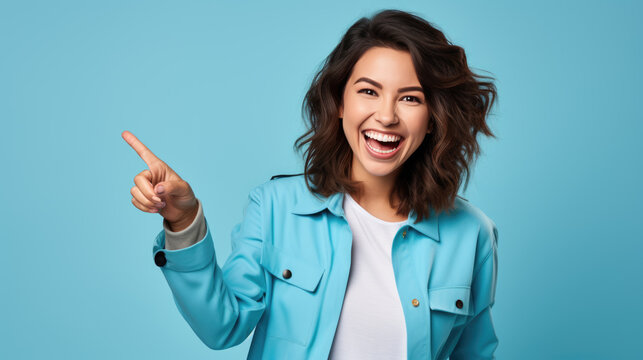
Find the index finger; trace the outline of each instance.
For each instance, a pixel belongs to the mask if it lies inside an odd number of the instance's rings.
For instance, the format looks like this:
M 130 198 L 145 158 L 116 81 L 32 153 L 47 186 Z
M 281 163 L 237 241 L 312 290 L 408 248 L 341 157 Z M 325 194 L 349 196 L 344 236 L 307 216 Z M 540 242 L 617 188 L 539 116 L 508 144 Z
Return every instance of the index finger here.
M 138 138 L 128 131 L 123 131 L 122 134 L 123 139 L 131 146 L 149 167 L 155 162 L 160 161 L 160 159 L 153 154 Z

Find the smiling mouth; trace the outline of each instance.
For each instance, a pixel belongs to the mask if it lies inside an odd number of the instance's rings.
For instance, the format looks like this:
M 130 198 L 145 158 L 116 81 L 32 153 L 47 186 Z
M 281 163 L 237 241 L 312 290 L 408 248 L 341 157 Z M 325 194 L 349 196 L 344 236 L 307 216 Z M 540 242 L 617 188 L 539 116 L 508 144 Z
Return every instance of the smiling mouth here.
M 364 131 L 363 135 L 365 142 L 368 147 L 375 152 L 382 154 L 386 154 L 391 153 L 397 149 L 403 140 L 403 138 L 399 136 L 387 136 L 373 132 L 369 131 Z

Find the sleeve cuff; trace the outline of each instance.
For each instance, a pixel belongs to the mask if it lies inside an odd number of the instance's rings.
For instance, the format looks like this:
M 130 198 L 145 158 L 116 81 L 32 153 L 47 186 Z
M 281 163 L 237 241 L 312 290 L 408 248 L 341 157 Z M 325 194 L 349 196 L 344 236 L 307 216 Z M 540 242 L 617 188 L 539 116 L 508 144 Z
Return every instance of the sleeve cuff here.
M 163 271 L 168 270 L 183 272 L 195 271 L 203 268 L 216 261 L 215 250 L 210 231 L 206 221 L 204 218 L 205 233 L 204 237 L 197 242 L 189 246 L 175 250 L 165 249 L 166 237 L 166 229 L 160 231 L 155 240 L 153 247 L 153 259 L 155 264 L 160 267 Z

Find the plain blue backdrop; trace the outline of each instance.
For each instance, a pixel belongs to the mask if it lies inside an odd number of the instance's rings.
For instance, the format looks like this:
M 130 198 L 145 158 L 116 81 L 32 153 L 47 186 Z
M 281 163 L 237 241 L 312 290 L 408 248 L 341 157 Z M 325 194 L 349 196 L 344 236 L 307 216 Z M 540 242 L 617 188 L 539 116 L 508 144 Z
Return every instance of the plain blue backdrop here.
M 246 357 L 250 338 L 236 348 L 215 352 L 201 343 L 177 311 L 168 286 L 152 258 L 152 242 L 162 228 L 160 215 L 141 212 L 130 203 L 134 176 L 147 167 L 119 135 L 128 129 L 191 184 L 204 206 L 221 264 L 230 253 L 230 229 L 240 221 L 249 190 L 276 174 L 299 173 L 304 163 L 291 145 L 305 131 L 299 106 L 315 72 L 350 24 L 381 9 L 395 8 L 414 12 L 438 26 L 454 44 L 464 47 L 473 71 L 495 76 L 500 98 L 488 120 L 498 139 L 481 139 L 483 154 L 473 168 L 470 185 L 460 193 L 490 216 L 499 228 L 499 270 L 494 318 L 499 338 L 498 359 L 631 359 L 641 355 L 643 280 L 641 218 L 643 164 L 641 160 L 643 32 L 640 6 L 633 1 L 522 1 L 330 1 L 229 2 L 105 1 L 0 1 L 0 154 L 1 158 L 0 359 L 103 359 L 241 359 Z

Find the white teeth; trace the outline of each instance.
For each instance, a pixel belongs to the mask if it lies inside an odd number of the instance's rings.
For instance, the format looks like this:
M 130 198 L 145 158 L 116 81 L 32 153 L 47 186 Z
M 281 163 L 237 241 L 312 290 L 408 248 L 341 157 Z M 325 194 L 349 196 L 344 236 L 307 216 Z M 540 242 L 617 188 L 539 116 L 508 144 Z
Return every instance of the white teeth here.
M 401 139 L 401 137 L 396 135 L 386 135 L 373 131 L 366 131 L 365 134 L 366 136 L 382 142 L 395 142 Z
M 396 150 L 397 148 L 398 147 L 388 150 L 380 150 L 373 147 L 370 144 L 366 143 L 367 146 L 372 150 L 378 153 L 385 154 L 390 153 Z

